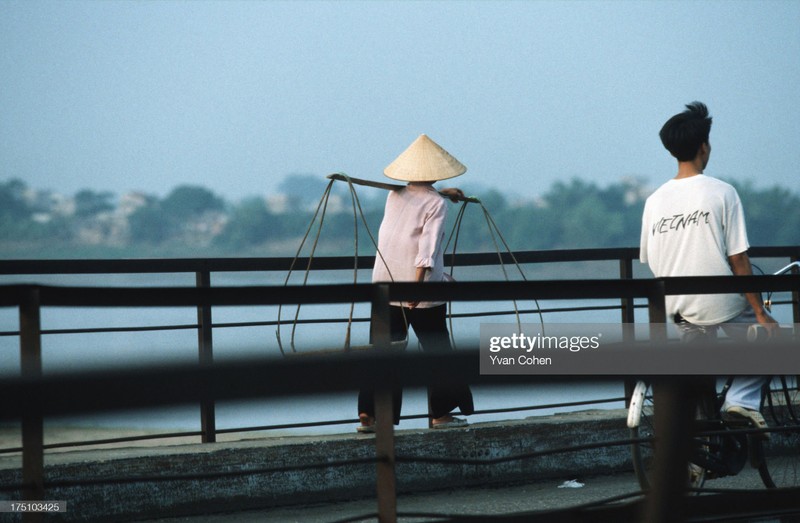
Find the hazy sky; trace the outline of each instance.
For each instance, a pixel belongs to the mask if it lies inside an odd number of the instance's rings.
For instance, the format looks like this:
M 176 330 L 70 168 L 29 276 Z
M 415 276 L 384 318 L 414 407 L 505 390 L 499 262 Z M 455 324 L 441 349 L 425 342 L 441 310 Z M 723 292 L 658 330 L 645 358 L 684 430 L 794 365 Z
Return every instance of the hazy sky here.
M 557 180 L 579 177 L 604 185 L 632 175 L 656 184 L 674 174 L 674 162 L 663 149 L 656 134 L 665 120 L 695 98 L 707 103 L 714 118 L 710 174 L 765 185 L 784 184 L 796 190 L 800 160 L 800 1 L 747 2 L 567 1 L 400 2 L 224 1 L 24 1 L 0 1 L 0 181 L 19 177 L 35 188 L 54 188 L 69 194 L 83 188 L 116 192 L 139 190 L 160 195 L 181 184 L 201 184 L 230 199 L 274 191 L 286 174 L 344 172 L 357 177 L 386 180 L 381 171 L 421 133 L 427 133 L 470 169 L 452 185 L 483 183 L 509 194 L 537 195 Z

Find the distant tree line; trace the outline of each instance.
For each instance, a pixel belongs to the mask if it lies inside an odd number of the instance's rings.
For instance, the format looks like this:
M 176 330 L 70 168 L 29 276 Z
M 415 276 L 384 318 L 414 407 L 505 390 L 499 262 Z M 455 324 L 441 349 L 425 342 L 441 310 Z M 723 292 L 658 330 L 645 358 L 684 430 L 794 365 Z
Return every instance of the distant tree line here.
M 233 204 L 202 186 L 180 185 L 163 198 L 135 193 L 118 198 L 114 194 L 85 189 L 68 198 L 30 188 L 21 180 L 0 181 L 0 256 L 4 258 L 109 256 L 132 257 L 168 255 L 195 256 L 293 256 L 304 235 L 308 233 L 307 245 L 318 241 L 320 254 L 353 254 L 357 232 L 359 254 L 371 254 L 375 250 L 367 232 L 377 237 L 385 196 L 381 189 L 357 188 L 361 214 L 354 215 L 354 204 L 345 184 L 335 183 L 324 216 L 321 210 L 309 229 L 328 181 L 312 175 L 289 175 L 279 187 L 280 193 L 269 197 L 250 197 Z M 624 180 L 604 187 L 581 179 L 556 182 L 539 198 L 520 201 L 495 189 L 464 189 L 479 198 L 512 250 L 638 246 L 643 203 L 651 189 L 638 180 Z M 800 243 L 800 196 L 783 187 L 757 189 L 751 184 L 735 184 L 744 203 L 751 245 L 795 245 Z M 465 211 L 458 238 L 458 252 L 494 251 L 496 240 L 479 205 L 470 202 Z M 451 205 L 449 217 L 451 231 L 459 208 Z

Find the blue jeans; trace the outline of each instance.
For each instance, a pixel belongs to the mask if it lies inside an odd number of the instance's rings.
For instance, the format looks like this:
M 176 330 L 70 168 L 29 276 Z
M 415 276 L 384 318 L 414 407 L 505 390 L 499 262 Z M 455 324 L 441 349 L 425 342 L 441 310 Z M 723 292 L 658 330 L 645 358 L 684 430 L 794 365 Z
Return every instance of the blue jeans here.
M 747 340 L 747 331 L 749 326 L 758 323 L 753 310 L 749 305 L 742 313 L 722 324 L 701 326 L 692 324 L 681 318 L 676 318 L 676 326 L 680 335 L 681 342 L 688 343 L 703 341 L 713 341 L 717 339 L 717 333 L 720 327 L 727 336 L 737 341 L 743 342 Z M 727 393 L 723 409 L 732 406 L 740 406 L 752 410 L 759 410 L 761 401 L 761 393 L 762 387 L 770 378 L 759 376 L 737 376 L 733 380 L 730 388 Z

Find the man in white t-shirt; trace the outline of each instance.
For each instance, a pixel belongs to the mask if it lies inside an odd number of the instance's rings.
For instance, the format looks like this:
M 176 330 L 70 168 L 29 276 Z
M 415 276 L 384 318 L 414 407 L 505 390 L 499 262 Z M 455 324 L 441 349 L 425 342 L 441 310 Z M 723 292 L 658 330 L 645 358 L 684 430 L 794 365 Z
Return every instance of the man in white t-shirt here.
M 662 143 L 678 162 L 678 174 L 658 188 L 646 201 L 643 214 L 640 249 L 640 261 L 648 264 L 656 277 L 735 275 L 751 275 L 752 270 L 747 251 L 749 247 L 741 202 L 736 191 L 731 185 L 703 174 L 709 160 L 711 150 L 709 136 L 712 120 L 705 105 L 698 101 L 687 105 L 685 111 L 674 116 L 665 123 L 660 132 Z M 730 338 L 745 340 L 747 328 L 756 322 L 766 327 L 770 335 L 779 327 L 765 309 L 758 293 L 666 296 L 666 313 L 675 321 L 683 342 L 713 341 L 720 326 Z M 747 417 L 757 427 L 767 427 L 759 411 L 761 390 L 765 377 L 735 377 L 722 408 L 725 415 Z

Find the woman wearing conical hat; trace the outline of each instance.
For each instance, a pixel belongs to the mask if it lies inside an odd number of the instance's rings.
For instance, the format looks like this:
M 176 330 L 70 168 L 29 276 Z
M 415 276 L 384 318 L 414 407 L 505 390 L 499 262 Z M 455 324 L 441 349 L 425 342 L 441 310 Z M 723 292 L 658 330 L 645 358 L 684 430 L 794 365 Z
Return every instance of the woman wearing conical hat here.
M 447 213 L 447 202 L 433 186 L 434 182 L 460 176 L 467 168 L 423 133 L 383 171 L 388 178 L 410 182 L 404 188 L 391 191 L 387 198 L 384 217 L 379 230 L 378 248 L 372 282 L 410 281 L 415 282 L 439 282 L 445 280 L 444 263 L 444 229 Z M 390 319 L 392 340 L 406 339 L 408 326 L 412 327 L 425 352 L 444 352 L 452 350 L 446 322 L 446 302 L 392 302 Z M 458 407 L 463 415 L 471 415 L 474 410 L 471 392 L 467 384 L 449 387 L 433 386 L 429 387 L 432 425 L 435 429 L 467 425 L 465 420 L 453 417 L 451 412 Z M 374 395 L 372 390 L 362 390 L 359 395 L 358 407 L 361 424 L 359 432 L 372 432 L 374 425 Z M 395 425 L 399 423 L 402 391 L 397 389 L 393 391 Z M 464 194 L 460 189 L 453 188 L 440 191 L 453 199 Z

